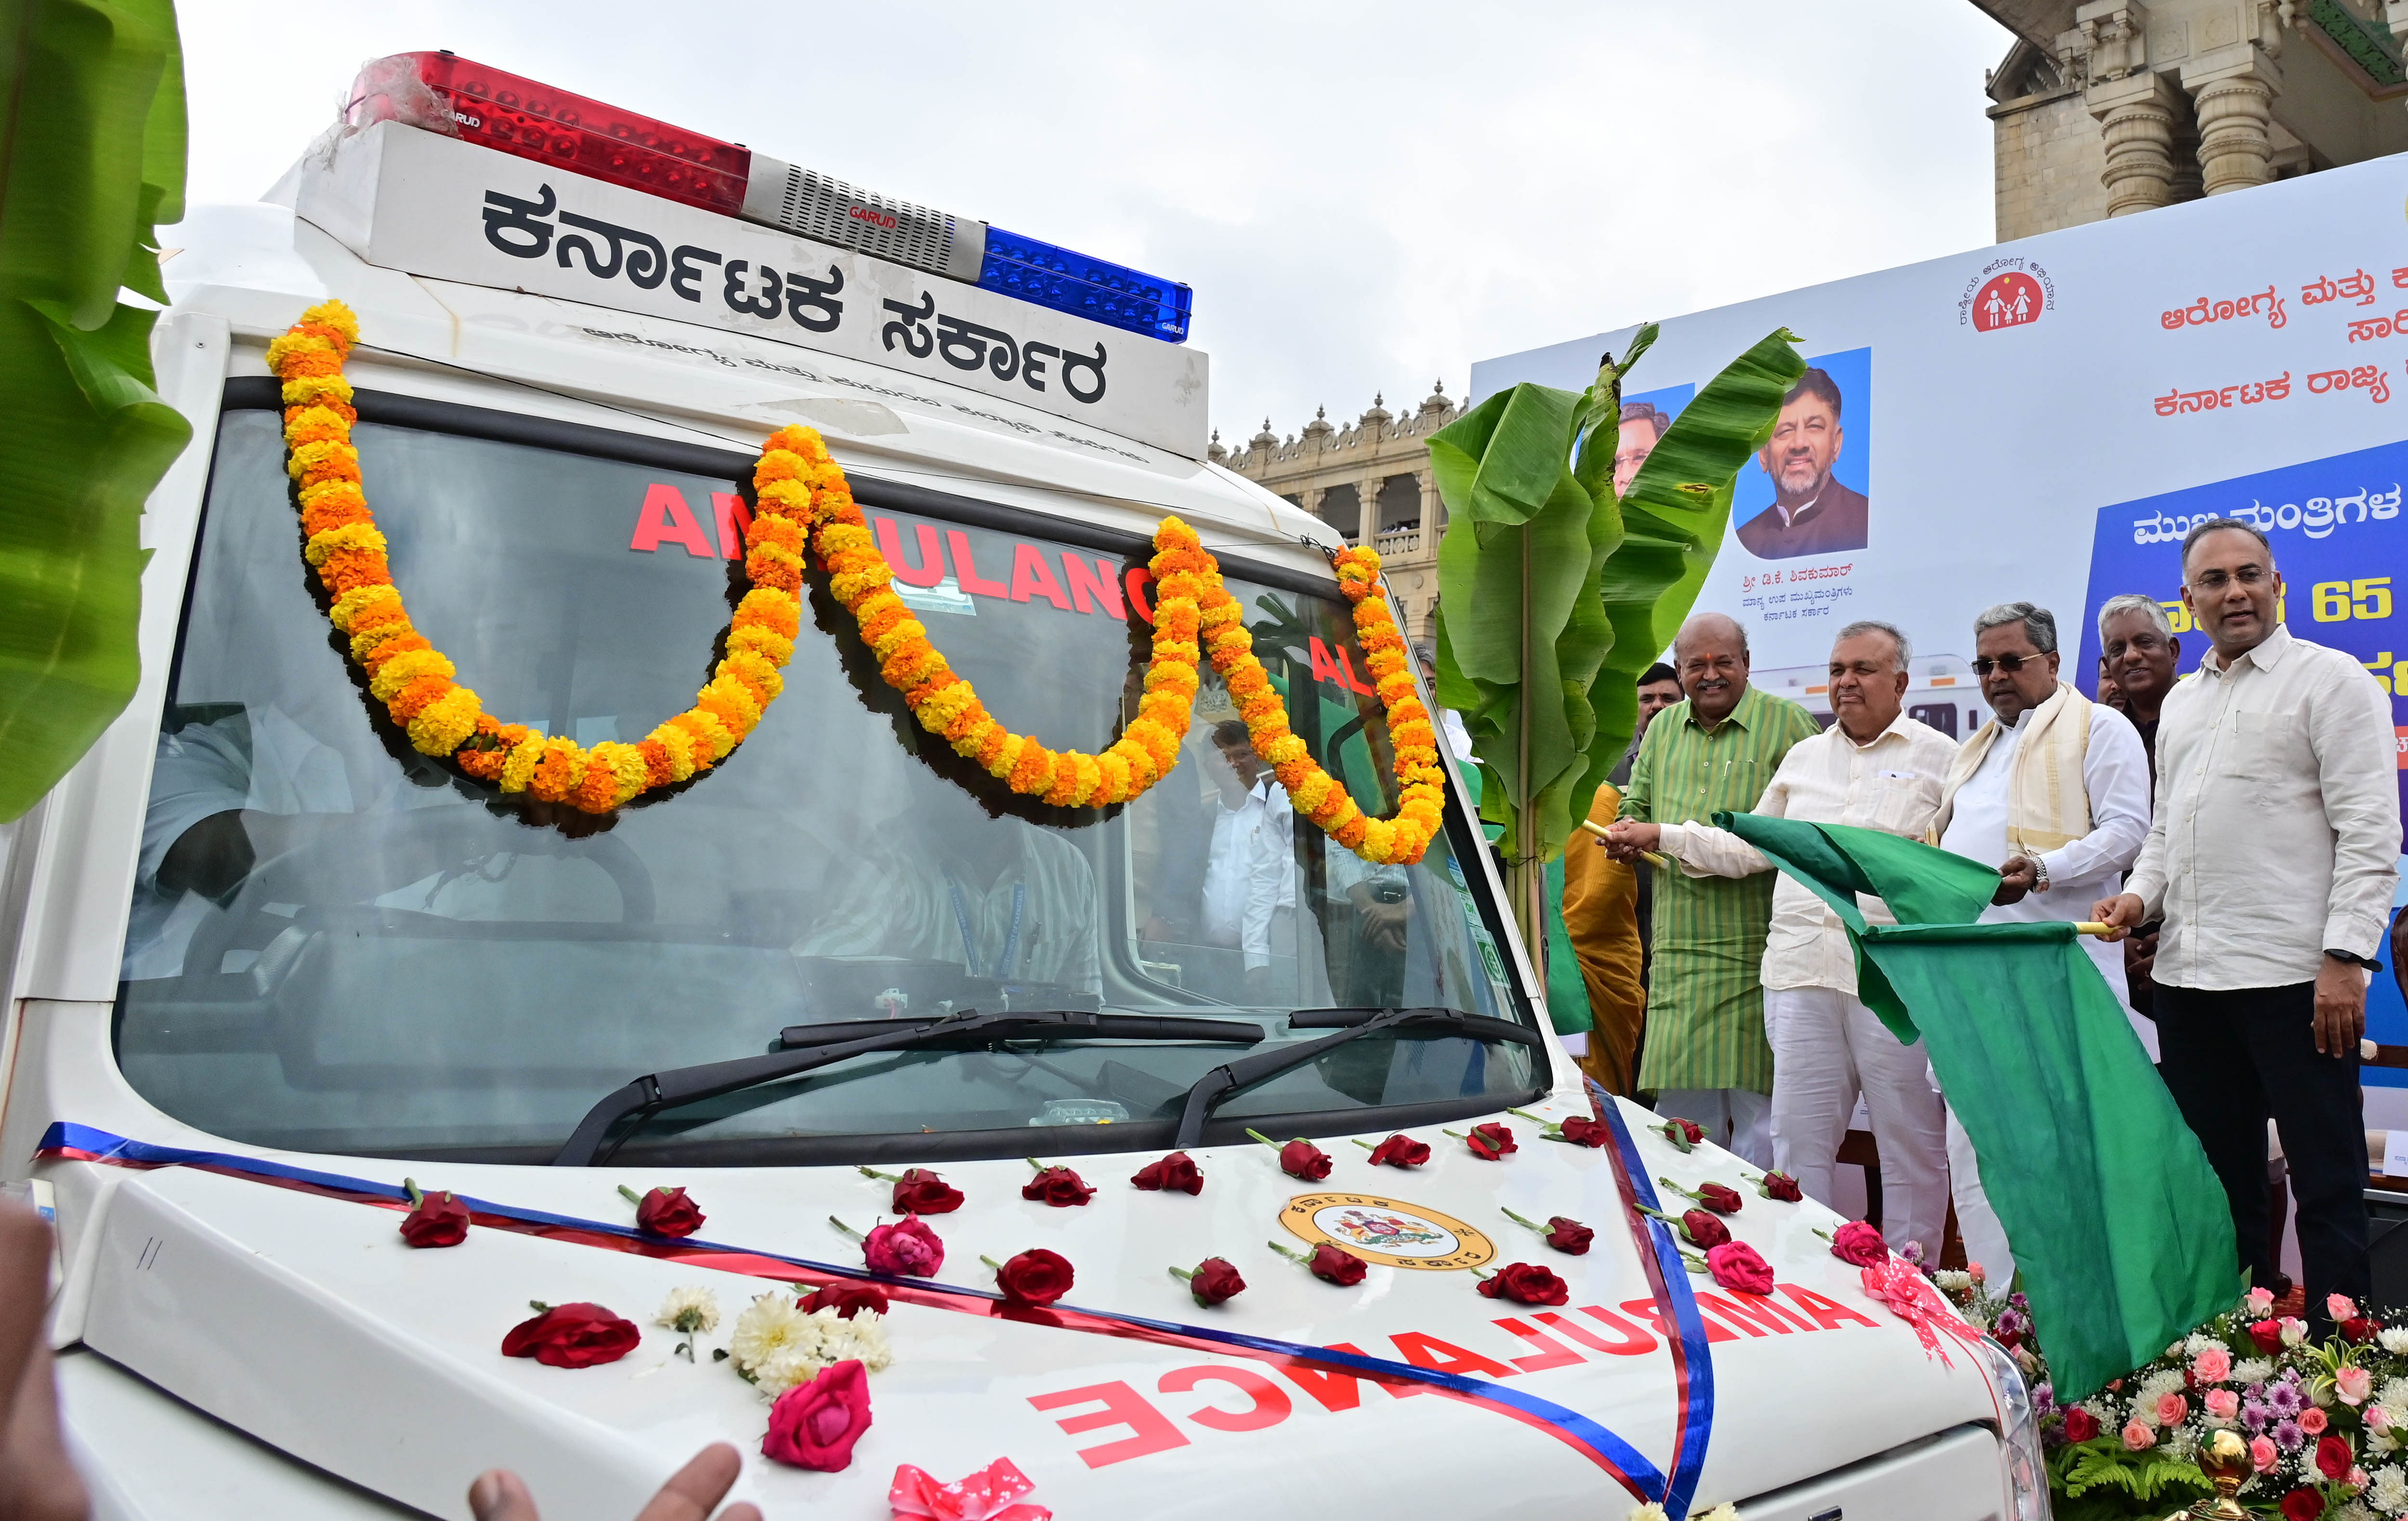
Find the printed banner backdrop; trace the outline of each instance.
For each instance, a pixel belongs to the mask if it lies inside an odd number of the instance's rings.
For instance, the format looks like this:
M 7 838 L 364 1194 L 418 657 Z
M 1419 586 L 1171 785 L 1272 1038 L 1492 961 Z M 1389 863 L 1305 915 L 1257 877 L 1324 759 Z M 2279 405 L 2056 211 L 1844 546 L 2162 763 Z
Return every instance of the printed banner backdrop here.
M 2408 154 L 1664 321 L 1662 337 L 1632 374 L 1632 393 L 1702 382 L 1769 331 L 1787 325 L 1842 395 L 1836 452 L 1820 471 L 1812 451 L 1790 472 L 1814 504 L 1792 532 L 1828 509 L 1835 486 L 1864 496 L 1864 531 L 1774 558 L 1751 551 L 1740 532 L 1773 502 L 1773 483 L 1755 463 L 1742 471 L 1729 534 L 1698 602 L 1748 625 L 1758 683 L 1828 713 L 1820 688 L 1833 631 L 1855 618 L 1879 618 L 1905 628 L 1916 648 L 1910 708 L 1961 738 L 1985 717 L 1970 668 L 1971 618 L 1992 603 L 2028 598 L 2057 614 L 2068 681 L 2096 686 L 2096 607 L 2108 596 L 2137 590 L 2167 603 L 2180 630 L 2178 545 L 2192 517 L 2222 511 L 2257 520 L 2272 539 L 2293 634 L 2353 653 L 2395 692 L 2395 724 L 2408 736 L 2408 520 L 2400 515 L 2408 458 Z M 1471 401 L 1526 380 L 1579 390 L 1601 350 L 1621 351 L 1630 327 L 1475 364 Z M 2370 1035 L 2408 1044 L 2408 1012 L 2386 971 L 2370 992 Z M 2185 632 L 2182 668 L 2195 669 L 2204 641 Z M 2408 1075 L 2369 1069 L 2368 1082 L 2408 1086 Z

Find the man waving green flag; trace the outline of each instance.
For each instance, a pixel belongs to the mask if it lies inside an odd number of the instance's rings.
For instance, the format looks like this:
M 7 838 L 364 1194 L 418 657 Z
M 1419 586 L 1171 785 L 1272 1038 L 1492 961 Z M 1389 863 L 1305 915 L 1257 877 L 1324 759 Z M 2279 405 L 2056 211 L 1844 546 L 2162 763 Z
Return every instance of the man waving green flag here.
M 1997 871 L 1980 863 L 1876 830 L 1718 812 L 1713 822 L 1740 836 L 1824 898 L 1847 926 L 1856 948 L 1861 998 L 1903 1041 L 1921 1038 L 1948 1100 L 1982 1156 L 1985 1184 L 2013 1245 L 2060 1403 L 2087 1396 L 2232 1305 L 2243 1288 L 2223 1188 L 2104 983 L 2065 923 L 1974 924 L 1999 885 Z M 1856 894 L 1882 897 L 1899 924 L 1868 926 Z

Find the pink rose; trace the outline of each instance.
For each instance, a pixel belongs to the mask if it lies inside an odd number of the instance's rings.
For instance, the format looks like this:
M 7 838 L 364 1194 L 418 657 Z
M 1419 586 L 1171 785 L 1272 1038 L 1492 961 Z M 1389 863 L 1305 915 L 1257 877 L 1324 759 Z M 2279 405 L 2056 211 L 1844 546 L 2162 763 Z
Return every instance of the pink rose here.
M 2303 1321 L 2296 1317 L 2284 1316 L 2277 1323 L 2281 1343 L 2287 1348 L 2300 1345 L 2307 1338 L 2307 1327 Z
M 2145 1450 L 2153 1446 L 2157 1440 L 2156 1433 L 2145 1424 L 2136 1419 L 2129 1422 L 2122 1430 L 2121 1438 L 2128 1450 L 2136 1452 Z
M 865 1369 L 861 1361 L 849 1359 L 827 1367 L 808 1383 L 794 1385 L 781 1394 L 772 1407 L 762 1448 L 763 1455 L 775 1462 L 824 1471 L 839 1471 L 851 1464 L 854 1445 L 872 1419 Z
M 2370 1429 L 2380 1434 L 2389 1432 L 2393 1425 L 2392 1413 L 2387 1406 L 2378 1403 L 2369 1405 L 2365 1412 L 2365 1422 Z
M 2240 1400 L 2238 1392 L 2229 1389 L 2214 1389 L 2207 1392 L 2203 1398 L 2207 1412 L 2214 1421 L 2229 1425 L 2237 1417 Z
M 2326 1306 L 2329 1317 L 2335 1322 L 2346 1321 L 2357 1316 L 2357 1307 L 2351 1298 L 2338 1293 L 2329 1295 Z
M 2230 1376 L 2231 1360 L 2229 1352 L 2221 1349 L 2210 1348 L 2200 1353 L 2194 1360 L 2191 1370 L 2200 1382 L 2207 1384 L 2221 1383 Z
M 2336 1374 L 2336 1389 L 2343 1401 L 2353 1406 L 2363 1404 L 2371 1393 L 2372 1381 L 2371 1372 L 2366 1369 L 2352 1364 L 2340 1368 Z
M 2323 1410 L 2313 1405 L 2308 1405 L 2300 1411 L 2296 1419 L 2300 1429 L 2309 1436 L 2316 1436 L 2324 1432 L 2329 1425 L 2329 1418 Z
M 2245 1295 L 2244 1303 L 2250 1315 L 2264 1317 L 2270 1314 L 2274 1301 L 2274 1297 L 2272 1292 L 2263 1288 L 2253 1288 Z
M 2250 1456 L 2255 1471 L 2260 1473 L 2269 1472 L 2274 1468 L 2279 1458 L 2279 1452 L 2272 1441 L 2264 1435 L 2258 1435 L 2250 1441 Z
M 1711 1275 L 1722 1286 L 1760 1295 L 1770 1295 L 1775 1286 L 1773 1270 L 1754 1248 L 1742 1242 L 1731 1241 L 1707 1250 L 1706 1258 Z
M 1972 1283 L 1978 1285 L 1985 1283 L 1986 1275 L 1985 1266 L 1978 1262 L 1969 1263 L 1968 1274 Z
M 894 1275 L 932 1276 L 942 1267 L 944 1246 L 936 1234 L 912 1215 L 901 1223 L 872 1227 L 863 1241 L 866 1263 L 874 1271 Z
M 2156 1408 L 2158 1425 L 2168 1427 L 2179 1426 L 2187 1416 L 2189 1408 L 2187 1400 L 2182 1394 L 2167 1393 L 2158 1399 Z
M 1842 1226 L 1832 1240 L 1831 1255 L 1860 1268 L 1876 1266 L 1886 1260 L 1887 1251 L 1879 1228 L 1861 1221 L 1853 1221 Z

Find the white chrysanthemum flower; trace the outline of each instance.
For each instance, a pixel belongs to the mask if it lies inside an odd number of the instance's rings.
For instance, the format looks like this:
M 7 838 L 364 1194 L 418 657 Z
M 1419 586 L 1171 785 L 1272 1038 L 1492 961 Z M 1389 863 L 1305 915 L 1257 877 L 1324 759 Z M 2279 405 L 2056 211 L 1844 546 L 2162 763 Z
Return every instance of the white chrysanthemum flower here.
M 894 1356 L 884 1327 L 884 1316 L 864 1310 L 849 1320 L 838 1317 L 833 1309 L 816 1313 L 811 1318 L 825 1321 L 822 1328 L 822 1356 L 830 1363 L 853 1359 L 862 1361 L 866 1371 L 880 1372 L 892 1366 Z
M 2159 1449 L 2166 1456 L 2177 1461 L 2188 1461 L 2197 1451 L 2198 1436 L 2188 1426 L 2178 1426 L 2167 1429 L 2161 1441 Z
M 748 1370 L 758 1391 L 764 1399 L 772 1400 L 791 1387 L 811 1381 L 828 1363 L 816 1347 L 798 1343 L 781 1346 Z
M 1628 1521 L 1667 1521 L 1667 1514 L 1662 1506 L 1654 1502 L 1644 1502 L 1631 1513 Z
M 2384 1382 L 2375 1392 L 2375 1399 L 2396 1413 L 2408 1409 L 2408 1377 L 2394 1377 Z
M 2375 1514 L 2358 1500 L 2353 1499 L 2344 1503 L 2329 1513 L 2332 1521 L 2377 1521 Z
M 2225 1342 L 2203 1333 L 2195 1333 L 2183 1343 L 2183 1351 L 2187 1356 L 2195 1358 L 2202 1353 L 2211 1350 L 2229 1353 L 2230 1349 Z
M 759 1296 L 738 1315 L 732 1329 L 728 1350 L 739 1371 L 750 1373 L 758 1380 L 764 1369 L 779 1359 L 798 1355 L 807 1357 L 817 1355 L 820 1338 L 813 1318 L 803 1313 L 789 1292 L 774 1292 Z
M 2372 1475 L 2368 1494 L 2373 1504 L 2384 1512 L 2396 1514 L 2408 1510 L 2408 1474 L 2396 1465 L 2376 1470 Z
M 2234 1364 L 2229 1383 L 2242 1385 L 2265 1382 L 2273 1375 L 2274 1366 L 2272 1360 L 2264 1357 L 2253 1357 L 2241 1360 Z
M 2384 1432 L 2369 1432 L 2366 1437 L 2365 1451 L 2379 1456 L 2386 1455 L 2400 1449 L 2402 1443 L 2397 1427 Z
M 2408 1355 L 2408 1327 L 2390 1327 L 2378 1333 L 2378 1342 L 2385 1350 L 2395 1355 Z
M 656 1315 L 656 1324 L 689 1333 L 712 1331 L 719 1323 L 722 1314 L 714 1292 L 706 1286 L 688 1286 L 671 1290 Z
M 1738 1512 L 1734 1504 L 1726 1503 L 1697 1517 L 1695 1521 L 1738 1521 Z
M 2145 1376 L 2139 1385 L 2134 1398 L 2136 1411 L 2143 1413 L 2143 1419 L 2153 1417 L 2158 1399 L 2167 1393 L 2184 1393 L 2188 1386 L 2186 1372 L 2181 1369 L 2159 1370 Z

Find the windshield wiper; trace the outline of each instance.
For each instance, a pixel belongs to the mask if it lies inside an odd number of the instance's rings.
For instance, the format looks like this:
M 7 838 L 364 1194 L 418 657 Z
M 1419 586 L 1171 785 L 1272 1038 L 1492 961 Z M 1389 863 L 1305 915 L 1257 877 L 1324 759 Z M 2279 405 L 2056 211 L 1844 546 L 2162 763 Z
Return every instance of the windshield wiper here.
M 1263 1028 L 1247 1021 L 1120 1015 L 1082 1011 L 1013 1012 L 986 1014 L 965 1011 L 941 1017 L 792 1026 L 781 1034 L 781 1049 L 766 1055 L 680 1068 L 640 1076 L 601 1098 L 585 1114 L 551 1164 L 563 1167 L 593 1165 L 611 1126 L 630 1116 L 699 1101 L 862 1055 L 895 1051 L 986 1045 L 1007 1040 L 1092 1039 L 1208 1041 L 1252 1044 L 1263 1040 Z M 840 1032 L 824 1040 L 814 1037 L 818 1031 Z
M 1214 1068 L 1188 1090 L 1173 1149 L 1201 1145 L 1205 1122 L 1220 1103 L 1240 1089 L 1305 1064 L 1361 1036 L 1384 1031 L 1410 1038 L 1463 1037 L 1484 1040 L 1517 1042 L 1543 1053 L 1544 1041 L 1535 1031 L 1513 1022 L 1447 1008 L 1353 1008 L 1298 1010 L 1288 1018 L 1292 1029 L 1339 1028 L 1340 1034 L 1252 1056 Z

